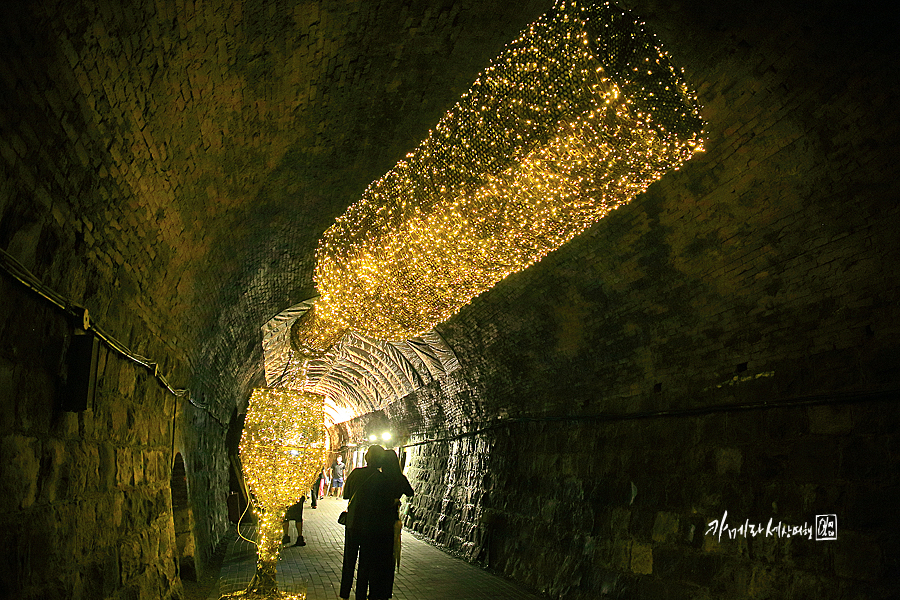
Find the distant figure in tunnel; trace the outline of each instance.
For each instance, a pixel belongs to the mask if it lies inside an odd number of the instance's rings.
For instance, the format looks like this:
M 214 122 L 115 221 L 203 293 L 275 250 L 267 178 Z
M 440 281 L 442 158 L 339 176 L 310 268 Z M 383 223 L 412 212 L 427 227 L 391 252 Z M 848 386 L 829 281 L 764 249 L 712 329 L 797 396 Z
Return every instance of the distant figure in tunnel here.
M 327 466 L 323 466 L 321 474 L 321 482 L 319 492 L 320 499 L 324 499 L 327 494 L 330 487 L 331 479 L 329 475 L 330 470 Z
M 316 509 L 318 500 L 323 497 L 323 489 L 325 488 L 327 479 L 327 467 L 322 466 L 310 490 L 311 504 L 311 509 Z
M 350 472 L 344 491 L 344 498 L 350 500 L 347 515 L 340 598 L 349 599 L 352 586 L 354 569 L 358 557 L 356 600 L 386 600 L 392 596 L 394 572 L 395 541 L 397 530 L 399 500 L 402 495 L 412 496 L 414 492 L 408 481 L 401 471 L 396 452 L 375 445 L 370 447 L 365 456 L 367 466 Z
M 334 490 L 334 497 L 339 498 L 342 496 L 344 485 L 344 474 L 346 465 L 344 465 L 342 457 L 338 455 L 331 467 L 332 474 L 331 489 Z
M 295 521 L 295 525 L 298 533 L 294 546 L 305 546 L 306 544 L 303 535 L 303 505 L 306 499 L 305 495 L 295 504 L 288 508 L 283 519 L 283 533 L 282 544 L 290 544 L 290 537 L 289 533 L 290 521 Z

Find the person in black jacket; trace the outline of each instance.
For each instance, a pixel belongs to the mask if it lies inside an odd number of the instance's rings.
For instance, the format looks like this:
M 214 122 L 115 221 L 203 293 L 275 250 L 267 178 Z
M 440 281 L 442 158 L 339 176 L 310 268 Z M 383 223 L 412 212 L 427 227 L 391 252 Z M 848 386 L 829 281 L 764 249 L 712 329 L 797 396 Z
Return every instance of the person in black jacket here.
M 380 457 L 385 451 L 383 447 L 374 444 L 368 450 L 365 456 L 367 467 L 357 468 L 350 472 L 344 486 L 343 497 L 350 500 L 347 511 L 341 583 L 339 595 L 342 599 L 349 599 L 353 581 L 354 572 L 362 541 L 369 533 L 366 503 L 364 493 L 361 499 L 355 498 L 361 487 L 368 484 L 371 478 L 380 472 L 377 464 Z M 361 600 L 366 598 L 366 591 L 368 587 L 368 576 L 361 582 L 357 580 L 357 598 Z
M 360 563 L 361 567 L 371 560 L 369 580 L 369 599 L 374 600 L 386 600 L 392 597 L 395 569 L 395 564 L 399 565 L 400 535 L 401 524 L 399 515 L 400 497 L 404 495 L 412 497 L 414 492 L 407 478 L 403 475 L 398 457 L 394 450 L 388 449 L 380 457 L 381 476 L 378 481 L 378 488 L 374 491 L 379 512 L 375 519 L 378 525 L 377 538 L 373 537 L 371 556 L 364 545 L 360 548 Z
M 325 473 L 325 468 L 323 467 L 319 472 L 315 481 L 312 486 L 310 491 L 311 503 L 310 509 L 317 509 L 317 502 L 320 496 L 320 491 L 322 487 L 323 480 L 327 477 Z
M 348 599 L 352 585 L 354 565 L 358 556 L 356 595 L 357 600 L 386 600 L 391 597 L 394 577 L 395 535 L 398 516 L 399 499 L 403 495 L 412 496 L 414 492 L 408 481 L 401 471 L 396 453 L 376 445 L 369 448 L 366 457 L 367 467 L 352 471 L 345 484 L 344 497 L 350 499 L 347 514 L 344 557 L 340 594 L 341 598 Z
M 303 535 L 303 505 L 306 499 L 304 495 L 297 503 L 288 508 L 283 519 L 283 533 L 282 544 L 286 545 L 290 543 L 289 528 L 290 521 L 294 520 L 298 535 L 294 546 L 305 546 L 306 544 Z

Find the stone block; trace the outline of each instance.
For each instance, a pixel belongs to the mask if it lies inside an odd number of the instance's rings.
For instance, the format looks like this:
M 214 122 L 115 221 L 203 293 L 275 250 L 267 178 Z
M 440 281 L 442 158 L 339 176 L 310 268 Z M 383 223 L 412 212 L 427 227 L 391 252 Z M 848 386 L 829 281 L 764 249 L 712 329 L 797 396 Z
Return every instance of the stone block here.
M 655 577 L 640 577 L 625 589 L 634 591 L 633 596 L 624 590 L 611 586 L 604 589 L 604 595 L 599 597 L 624 598 L 632 597 L 639 598 L 651 598 L 663 600 L 708 600 L 713 597 L 704 589 L 683 583 L 662 580 Z M 591 600 L 596 596 L 590 596 Z
M 631 555 L 631 540 L 614 539 L 612 545 L 610 556 L 610 565 L 612 569 L 626 572 L 630 571 Z
M 144 571 L 145 567 L 140 541 L 132 537 L 125 537 L 119 541 L 118 546 L 120 577 L 123 584 L 126 584 L 134 579 Z
M 116 385 L 116 390 L 117 394 L 124 398 L 129 398 L 135 393 L 136 379 L 135 368 L 130 365 L 126 365 L 119 369 L 118 378 Z M 123 414 L 122 419 L 126 418 Z
M 808 413 L 810 433 L 815 434 L 845 434 L 850 432 L 853 427 L 852 410 L 850 405 L 826 405 L 824 406 L 813 406 L 808 409 Z
M 112 444 L 104 443 L 98 446 L 98 487 L 101 489 L 109 489 L 116 486 L 117 471 L 116 462 L 116 449 Z
M 631 553 L 630 568 L 635 573 L 648 575 L 653 573 L 653 546 L 650 544 L 645 544 L 640 542 L 634 541 L 631 547 Z
M 133 454 L 131 448 L 115 448 L 115 486 L 129 486 L 134 484 Z
M 709 587 L 718 576 L 726 563 L 725 559 L 722 555 L 696 551 L 683 546 L 661 545 L 656 545 L 653 550 L 655 575 L 665 580 L 678 581 L 701 587 Z M 723 538 L 722 544 L 726 543 Z
M 122 527 L 125 522 L 127 517 L 125 512 L 126 508 L 126 498 L 125 494 L 121 492 L 117 492 L 112 497 L 111 504 L 109 508 L 109 518 L 113 526 L 117 528 Z
M 14 511 L 31 507 L 37 499 L 40 468 L 41 444 L 38 439 L 19 435 L 12 435 L 1 438 L 0 443 L 0 464 L 4 465 L 0 477 L 0 504 L 3 512 Z
M 46 372 L 30 369 L 23 372 L 18 384 L 16 398 L 17 402 L 16 413 L 16 423 L 19 430 L 40 434 L 44 434 L 50 430 L 51 417 L 54 413 L 55 382 L 50 379 Z
M 64 473 L 63 463 L 67 460 L 65 444 L 60 440 L 52 438 L 43 442 L 42 449 L 40 480 L 40 500 L 44 502 L 53 502 L 60 498 L 65 498 L 68 491 L 68 472 Z M 67 466 L 64 471 L 69 471 Z
M 730 561 L 724 561 L 714 576 L 708 587 L 710 591 L 710 597 L 715 598 L 734 598 L 745 597 L 749 588 L 752 575 L 752 566 L 741 561 L 732 560 Z
M 840 475 L 844 480 L 867 479 L 887 480 L 898 473 L 898 466 L 891 460 L 890 439 L 886 436 L 866 436 L 864 437 L 852 437 L 842 441 L 840 452 Z
M 78 433 L 79 437 L 90 439 L 94 437 L 94 412 L 89 406 L 87 410 L 78 413 Z
M 807 438 L 796 440 L 791 443 L 791 453 L 787 466 L 787 473 L 791 480 L 802 483 L 828 484 L 836 479 L 838 472 L 840 455 L 838 448 L 838 440 L 834 438 Z
M 777 596 L 781 588 L 786 584 L 784 571 L 775 566 L 766 564 L 757 564 L 752 566 L 752 571 L 746 594 L 750 597 L 770 597 Z
M 11 431 L 15 420 L 16 404 L 16 397 L 18 390 L 16 378 L 16 370 L 15 363 L 0 357 L 0 431 Z
M 764 415 L 765 421 L 765 427 L 769 437 L 775 440 L 785 440 L 805 435 L 809 432 L 809 422 L 807 412 L 802 409 L 780 408 L 766 411 Z
M 680 524 L 678 515 L 666 512 L 658 512 L 654 521 L 651 537 L 654 542 L 674 542 L 679 539 L 680 528 Z
M 99 471 L 100 460 L 98 447 L 94 444 L 89 442 L 83 442 L 80 446 L 80 453 L 83 458 L 82 470 L 85 478 L 84 488 L 86 492 L 93 492 L 98 490 L 100 482 Z
M 128 420 L 127 409 L 121 401 L 114 400 L 107 405 L 106 410 L 108 416 L 110 429 L 115 438 L 124 441 L 128 435 Z
M 145 483 L 144 464 L 144 458 L 142 450 L 135 450 L 132 456 L 132 461 L 131 465 L 133 470 L 132 479 L 134 485 L 142 485 Z
M 798 571 L 792 574 L 791 580 L 786 592 L 788 597 L 799 600 L 814 600 L 825 597 L 834 590 L 834 583 L 826 577 L 824 572 L 808 571 Z
M 743 456 L 739 448 L 717 448 L 714 455 L 715 459 L 716 473 L 719 475 L 739 475 L 741 471 Z

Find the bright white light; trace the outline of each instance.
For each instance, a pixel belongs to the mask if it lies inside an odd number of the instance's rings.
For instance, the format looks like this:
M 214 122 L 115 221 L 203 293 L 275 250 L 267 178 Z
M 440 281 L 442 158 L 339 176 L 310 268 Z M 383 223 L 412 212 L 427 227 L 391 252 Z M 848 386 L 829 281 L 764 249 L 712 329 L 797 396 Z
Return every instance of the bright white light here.
M 373 434 L 370 434 L 368 440 L 369 438 L 369 441 L 373 442 L 377 441 L 377 435 Z
M 382 435 L 382 440 L 387 441 L 391 439 L 391 437 L 392 437 L 390 432 L 384 432 Z

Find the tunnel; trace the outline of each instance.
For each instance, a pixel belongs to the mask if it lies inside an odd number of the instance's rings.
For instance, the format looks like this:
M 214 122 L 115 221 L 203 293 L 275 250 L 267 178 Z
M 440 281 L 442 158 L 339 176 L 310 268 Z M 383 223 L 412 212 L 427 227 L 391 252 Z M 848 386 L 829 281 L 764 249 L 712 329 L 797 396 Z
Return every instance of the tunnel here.
M 633 599 L 895 598 L 900 592 L 900 203 L 897 18 L 887 7 L 845 2 L 626 0 L 596 5 L 649 37 L 696 100 L 698 150 L 522 268 L 513 268 L 412 334 L 390 337 L 352 327 L 323 351 L 301 358 L 303 326 L 326 301 L 349 301 L 321 286 L 322 240 L 386 175 L 407 164 L 490 72 L 489 65 L 541 16 L 595 5 L 587 0 L 21 0 L 0 8 L 0 598 L 101 600 L 207 599 L 248 504 L 239 447 L 254 390 L 305 390 L 323 397 L 327 455 L 357 467 L 369 443 L 394 447 L 416 494 L 400 507 L 405 537 L 541 598 L 558 600 Z M 353 305 L 363 323 L 394 304 L 374 300 Z M 361 274 L 339 261 L 337 283 Z M 472 142 L 489 147 L 499 141 L 483 134 Z M 497 112 L 515 103 L 499 94 Z

